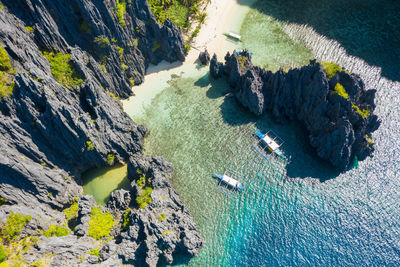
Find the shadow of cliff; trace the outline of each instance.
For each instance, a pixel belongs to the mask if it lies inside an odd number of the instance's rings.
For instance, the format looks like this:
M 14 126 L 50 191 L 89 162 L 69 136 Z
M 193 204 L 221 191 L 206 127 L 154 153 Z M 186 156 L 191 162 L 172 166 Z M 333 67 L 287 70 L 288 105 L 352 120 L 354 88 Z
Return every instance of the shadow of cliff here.
M 313 28 L 316 32 L 329 38 L 338 41 L 346 50 L 351 55 L 361 58 L 371 65 L 377 66 L 382 68 L 382 76 L 392 80 L 400 81 L 400 73 L 395 66 L 398 66 L 400 59 L 400 1 L 390 0 L 374 1 L 376 0 L 340 0 L 336 1 L 324 0 L 288 0 L 283 2 L 279 0 L 259 0 L 254 6 L 258 11 L 284 22 L 303 24 L 307 24 Z
M 323 182 L 336 177 L 340 174 L 340 171 L 334 167 L 328 162 L 319 158 L 314 148 L 310 145 L 306 128 L 299 122 L 292 122 L 285 124 L 277 124 L 273 119 L 270 114 L 266 114 L 257 121 L 256 126 L 265 133 L 268 129 L 273 128 L 282 138 L 285 142 L 282 147 L 284 154 L 290 156 L 290 162 L 286 165 L 287 177 L 292 178 L 306 178 L 310 177 L 316 179 L 318 179 Z
M 209 79 L 211 86 L 207 92 L 208 98 L 216 98 L 225 97 L 220 107 L 220 111 L 224 122 L 232 126 L 238 126 L 250 123 L 255 123 L 256 127 L 265 132 L 272 127 L 282 138 L 285 142 L 282 148 L 284 154 L 291 156 L 291 160 L 286 167 L 288 178 L 310 178 L 318 179 L 323 182 L 336 177 L 341 173 L 329 163 L 319 158 L 314 148 L 310 145 L 307 134 L 307 131 L 300 122 L 293 122 L 281 124 L 277 123 L 269 112 L 266 113 L 259 117 L 255 116 L 239 103 L 230 91 L 224 76 L 222 79 L 215 80 L 207 75 L 198 80 L 196 83 L 205 83 L 204 79 Z
M 257 117 L 251 113 L 244 107 L 239 103 L 231 93 L 228 85 L 224 78 L 216 80 L 212 78 L 207 74 L 197 81 L 195 84 L 196 85 L 203 83 L 205 83 L 205 80 L 208 80 L 211 86 L 206 93 L 207 98 L 216 99 L 224 96 L 224 100 L 220 107 L 220 111 L 224 122 L 230 125 L 234 126 L 241 125 L 256 121 Z

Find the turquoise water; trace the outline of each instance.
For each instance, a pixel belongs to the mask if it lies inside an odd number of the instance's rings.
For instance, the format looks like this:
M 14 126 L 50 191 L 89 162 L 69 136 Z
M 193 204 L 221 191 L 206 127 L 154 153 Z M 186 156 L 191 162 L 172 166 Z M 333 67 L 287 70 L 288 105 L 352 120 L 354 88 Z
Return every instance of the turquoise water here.
M 174 185 L 193 216 L 206 243 L 198 256 L 187 263 L 192 266 L 349 266 L 381 265 L 399 266 L 400 262 L 400 158 L 400 147 L 398 139 L 400 135 L 400 110 L 399 85 L 381 79 L 377 97 L 377 113 L 383 121 L 380 129 L 372 135 L 376 148 L 374 157 L 359 163 L 358 168 L 341 174 L 317 158 L 300 126 L 295 123 L 287 125 L 277 125 L 267 114 L 260 118 L 252 116 L 227 94 L 229 89 L 223 80 L 213 81 L 209 76 L 206 68 L 201 68 L 196 75 L 171 78 L 167 87 L 155 97 L 140 115 L 133 115 L 134 120 L 149 127 L 150 133 L 145 142 L 145 152 L 163 156 L 174 165 Z M 276 20 L 261 10 L 254 9 L 249 13 L 241 31 L 245 45 L 255 51 L 254 60 L 257 64 L 273 69 L 301 65 L 313 56 L 309 50 L 297 44 L 291 43 Z M 293 157 L 290 163 L 263 160 L 251 149 L 253 124 L 262 129 L 275 128 L 286 141 L 284 152 Z M 246 191 L 235 198 L 230 198 L 216 189 L 217 181 L 211 176 L 215 172 L 223 172 L 232 168 L 246 187 Z M 269 37 L 261 40 L 267 43 L 264 48 L 257 37 L 262 35 L 261 26 Z M 252 33 L 252 28 L 257 29 L 257 34 Z

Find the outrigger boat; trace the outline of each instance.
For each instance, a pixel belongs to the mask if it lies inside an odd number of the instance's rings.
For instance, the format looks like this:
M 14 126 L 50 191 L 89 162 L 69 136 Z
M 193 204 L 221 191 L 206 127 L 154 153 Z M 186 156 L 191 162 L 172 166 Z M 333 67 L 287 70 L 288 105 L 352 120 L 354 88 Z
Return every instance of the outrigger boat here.
M 268 132 L 264 134 L 256 128 L 255 129 L 255 134 L 259 137 L 261 142 L 265 143 L 269 151 L 274 154 L 283 158 L 286 158 L 280 148 L 283 145 L 284 141 L 280 138 L 278 134 L 276 133 L 271 129 L 267 131 Z
M 227 37 L 236 41 L 241 41 L 241 36 L 238 34 L 231 32 L 227 33 L 225 33 L 225 37 L 226 35 Z
M 218 184 L 218 186 L 222 184 L 223 184 L 227 187 L 230 187 L 233 191 L 244 190 L 246 190 L 245 189 L 242 183 L 231 177 L 225 174 L 222 175 L 217 173 L 214 173 L 214 176 L 218 179 L 220 180 Z M 229 195 L 231 195 L 230 194 L 222 190 L 225 193 Z

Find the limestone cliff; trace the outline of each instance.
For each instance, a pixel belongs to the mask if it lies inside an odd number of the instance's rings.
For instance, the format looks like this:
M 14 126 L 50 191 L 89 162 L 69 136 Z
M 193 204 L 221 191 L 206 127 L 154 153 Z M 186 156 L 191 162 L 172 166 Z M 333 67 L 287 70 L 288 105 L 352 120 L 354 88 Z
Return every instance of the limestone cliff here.
M 33 216 L 23 231 L 23 235 L 38 235 L 51 224 L 58 224 L 67 221 L 62 210 L 70 205 L 74 197 L 81 198 L 83 194 L 80 177 L 83 172 L 89 169 L 118 162 L 125 163 L 132 157 L 145 157 L 141 154 L 143 138 L 147 131 L 146 127 L 136 125 L 123 110 L 117 98 L 132 96 L 131 85 L 142 83 L 147 65 L 165 60 L 169 61 L 184 60 L 184 50 L 179 30 L 167 19 L 163 26 L 157 23 L 145 0 L 126 1 L 102 0 L 62 0 L 58 1 L 42 0 L 3 0 L 0 9 L 0 44 L 8 54 L 13 71 L 11 75 L 15 84 L 11 96 L 0 98 L 0 194 L 3 204 L 0 209 L 0 217 L 4 223 L 10 211 Z M 56 255 L 51 265 L 78 265 L 81 257 L 86 255 L 88 249 L 93 247 L 94 241 L 88 236 L 78 239 L 73 234 L 66 237 L 42 238 L 36 247 L 37 251 L 25 259 L 29 264 L 38 259 L 41 249 L 60 248 L 50 252 Z M 178 214 L 191 222 L 193 239 L 185 243 L 193 256 L 201 246 L 202 242 L 188 213 Z M 58 77 L 59 68 L 56 63 L 67 65 L 77 83 L 73 86 L 66 86 L 64 77 Z M 118 255 L 134 253 L 136 249 L 132 247 L 117 255 L 113 264 L 131 263 L 140 264 L 133 260 L 125 261 L 123 257 Z M 163 257 L 160 253 L 154 252 L 144 265 L 154 265 Z M 167 262 L 171 262 L 172 254 L 177 252 L 174 246 L 165 254 Z M 46 55 L 60 55 L 63 62 L 52 62 Z M 119 216 L 117 207 L 103 209 Z M 101 261 L 85 260 L 85 264 L 98 263 Z M 115 237 L 119 236 L 118 227 L 111 235 Z M 186 230 L 176 229 L 178 237 Z M 147 208 L 141 212 L 151 214 L 152 210 Z M 69 256 L 66 262 L 62 256 Z
M 228 53 L 225 58 L 225 64 L 218 62 L 215 54 L 210 63 L 210 73 L 215 78 L 225 76 L 237 100 L 257 116 L 269 111 L 277 121 L 283 123 L 288 121 L 297 120 L 303 124 L 308 132 L 310 144 L 314 147 L 319 157 L 328 161 L 341 170 L 346 170 L 351 164 L 352 160 L 357 157 L 360 161 L 371 155 L 374 150 L 371 133 L 379 127 L 380 122 L 377 116 L 373 114 L 375 107 L 374 99 L 376 90 L 372 89 L 366 90 L 363 82 L 359 76 L 349 73 L 344 70 L 328 73 L 323 69 L 322 65 L 314 60 L 307 66 L 274 73 L 253 65 L 248 50 L 238 53 L 234 51 L 232 55 Z M 328 74 L 333 76 L 328 78 Z

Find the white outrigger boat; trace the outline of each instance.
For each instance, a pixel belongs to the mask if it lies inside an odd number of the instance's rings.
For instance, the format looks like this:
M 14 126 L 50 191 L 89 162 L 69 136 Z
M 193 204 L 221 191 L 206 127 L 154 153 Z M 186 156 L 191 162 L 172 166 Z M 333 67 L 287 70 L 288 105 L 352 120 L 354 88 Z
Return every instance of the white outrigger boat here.
M 260 139 L 258 143 L 261 142 L 265 144 L 268 149 L 271 153 L 283 158 L 286 158 L 280 148 L 284 143 L 284 141 L 280 138 L 278 134 L 271 129 L 269 130 L 264 134 L 256 128 L 255 129 L 255 133 Z
M 236 41 L 241 41 L 241 36 L 238 34 L 231 32 L 227 33 L 225 33 L 225 37 L 226 35 L 227 37 Z
M 236 192 L 240 190 L 245 190 L 245 189 L 242 183 L 231 177 L 225 174 L 222 175 L 217 173 L 214 173 L 214 175 L 219 181 L 218 186 L 223 186 L 224 188 L 228 188 L 232 190 L 234 192 Z M 229 196 L 231 196 L 233 195 L 229 193 L 224 190 L 217 188 L 218 189 Z

